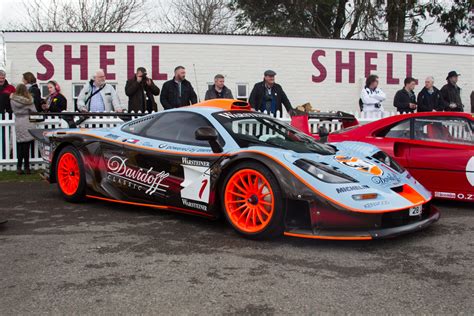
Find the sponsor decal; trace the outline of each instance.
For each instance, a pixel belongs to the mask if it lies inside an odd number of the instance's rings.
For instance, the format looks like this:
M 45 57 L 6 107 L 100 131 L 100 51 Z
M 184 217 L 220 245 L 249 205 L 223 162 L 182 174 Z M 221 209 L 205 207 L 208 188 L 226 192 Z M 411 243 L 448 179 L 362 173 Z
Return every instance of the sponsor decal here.
M 256 112 L 234 113 L 236 112 L 222 112 L 224 113 L 219 113 L 218 115 L 227 119 L 231 119 L 248 118 L 255 118 L 268 117 L 268 115 L 262 113 Z
M 469 194 L 469 193 L 467 194 L 459 193 L 456 195 L 457 199 L 473 201 L 474 199 L 474 194 Z
M 182 198 L 182 201 L 183 205 L 189 207 L 197 209 L 204 211 L 207 211 L 207 205 L 201 204 L 197 202 L 191 201 L 187 200 L 189 199 Z
M 206 161 L 191 159 L 183 156 L 181 166 L 183 167 L 184 173 L 184 179 L 181 185 L 182 189 L 181 194 L 182 199 L 188 202 L 190 201 L 199 202 L 207 204 L 209 202 L 210 188 L 210 177 L 209 170 L 210 162 Z M 206 208 L 207 211 L 207 205 Z
M 456 199 L 461 200 L 474 201 L 474 194 L 468 193 L 463 193 L 443 192 L 434 192 L 434 196 L 439 198 Z
M 363 172 L 369 173 L 376 176 L 380 176 L 383 175 L 383 171 L 381 168 L 374 164 L 363 160 L 356 157 L 340 156 L 334 156 L 335 160 L 342 164 Z
M 51 156 L 52 150 L 51 152 L 51 147 L 52 146 L 41 143 L 42 153 L 42 157 L 45 162 L 50 162 L 51 160 Z
M 193 153 L 212 153 L 212 149 L 208 148 L 187 147 L 180 147 L 163 143 L 158 145 L 158 148 L 163 149 L 174 151 L 184 152 Z
M 113 140 L 117 140 L 120 136 L 118 135 L 112 134 L 108 134 L 103 137 L 108 138 L 109 138 Z
M 375 202 L 370 202 L 363 205 L 363 207 L 367 209 L 367 208 L 371 208 L 376 207 L 389 205 L 391 203 L 388 201 L 373 201 Z
M 149 195 L 165 193 L 168 186 L 162 182 L 169 177 L 169 173 L 162 171 L 158 172 L 154 171 L 152 167 L 146 170 L 129 166 L 126 163 L 128 159 L 125 159 L 118 156 L 113 156 L 107 160 L 107 167 L 109 174 L 108 179 L 114 182 L 131 187 L 140 191 L 145 189 L 145 193 Z
M 456 198 L 456 194 L 451 192 L 435 192 L 435 197 L 443 198 L 447 198 L 454 199 Z
M 372 177 L 372 182 L 378 185 L 384 186 L 389 185 L 395 185 L 401 182 L 401 178 L 394 174 L 389 174 L 383 177 L 379 176 L 376 176 Z
M 150 142 L 146 141 L 140 144 L 143 146 L 148 147 L 153 147 L 153 146 Z
M 336 191 L 338 194 L 348 192 L 354 191 L 361 190 L 369 188 L 369 186 L 367 185 L 351 185 L 353 186 L 348 186 L 344 187 L 336 188 Z
M 138 142 L 141 140 L 134 139 L 125 139 L 121 141 L 128 143 L 133 144 L 139 143 Z
M 188 157 L 182 157 L 182 164 L 186 165 L 195 166 L 208 167 L 210 166 L 210 162 L 208 161 L 197 160 L 186 158 Z

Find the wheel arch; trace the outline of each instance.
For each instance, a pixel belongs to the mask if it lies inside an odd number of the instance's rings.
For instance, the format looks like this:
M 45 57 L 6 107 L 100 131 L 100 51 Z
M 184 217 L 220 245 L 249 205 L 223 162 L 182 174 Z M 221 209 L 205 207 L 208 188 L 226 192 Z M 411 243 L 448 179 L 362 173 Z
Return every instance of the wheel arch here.
M 215 188 L 219 191 L 217 195 L 216 203 L 221 203 L 222 193 L 225 183 L 224 184 L 225 179 L 235 165 L 247 162 L 254 162 L 259 163 L 268 168 L 277 181 L 280 188 L 283 193 L 283 197 L 285 200 L 295 198 L 297 189 L 301 189 L 303 184 L 296 179 L 283 167 L 272 159 L 256 153 L 240 153 L 227 158 L 221 162 L 220 166 L 221 170 Z M 223 212 L 219 209 L 219 213 Z

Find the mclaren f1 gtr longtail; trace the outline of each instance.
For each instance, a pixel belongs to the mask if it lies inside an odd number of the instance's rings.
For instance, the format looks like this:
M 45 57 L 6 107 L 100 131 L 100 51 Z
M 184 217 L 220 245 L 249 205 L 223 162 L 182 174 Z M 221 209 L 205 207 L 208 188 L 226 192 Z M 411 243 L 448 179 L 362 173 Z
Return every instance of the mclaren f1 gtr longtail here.
M 251 238 L 267 238 L 283 235 L 311 238 L 360 240 L 389 237 L 423 229 L 439 219 L 439 212 L 431 203 L 431 194 L 402 167 L 375 146 L 359 142 L 343 142 L 335 144 L 323 144 L 282 122 L 263 113 L 252 111 L 247 102 L 220 99 L 203 102 L 193 106 L 166 111 L 142 117 L 110 129 L 91 129 L 31 130 L 32 134 L 40 141 L 43 158 L 48 165 L 45 175 L 50 182 L 56 184 L 66 201 L 77 202 L 87 198 L 181 212 L 215 219 L 223 214 L 238 233 Z

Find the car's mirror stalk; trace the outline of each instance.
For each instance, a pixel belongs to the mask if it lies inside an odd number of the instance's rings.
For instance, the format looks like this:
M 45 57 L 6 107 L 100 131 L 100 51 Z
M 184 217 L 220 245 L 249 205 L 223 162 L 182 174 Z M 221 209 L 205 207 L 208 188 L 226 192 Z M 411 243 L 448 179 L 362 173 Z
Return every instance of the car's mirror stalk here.
M 326 143 L 328 139 L 329 132 L 327 128 L 323 126 L 320 126 L 318 129 L 318 134 L 320 138 L 321 142 Z
M 199 140 L 208 141 L 210 145 L 213 152 L 215 153 L 219 153 L 223 152 L 223 149 L 218 140 L 218 135 L 217 130 L 211 127 L 199 127 L 195 132 L 195 136 L 196 140 Z

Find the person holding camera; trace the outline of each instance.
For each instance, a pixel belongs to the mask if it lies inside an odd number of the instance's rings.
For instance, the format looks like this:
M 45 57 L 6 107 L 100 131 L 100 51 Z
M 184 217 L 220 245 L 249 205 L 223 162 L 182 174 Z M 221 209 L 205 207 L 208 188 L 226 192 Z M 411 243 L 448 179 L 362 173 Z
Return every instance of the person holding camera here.
M 386 95 L 378 86 L 379 83 L 378 76 L 374 75 L 369 75 L 366 79 L 365 87 L 361 91 L 359 102 L 359 106 L 362 112 L 383 112 L 384 110 L 382 104 L 382 102 L 386 99 Z
M 416 98 L 414 91 L 416 84 L 416 80 L 412 77 L 407 77 L 404 81 L 404 87 L 400 90 L 396 92 L 394 99 L 394 105 L 397 109 L 398 112 L 403 113 L 413 113 L 417 109 L 417 105 Z
M 77 99 L 77 109 L 81 112 L 123 112 L 123 108 L 120 103 L 118 95 L 114 87 L 106 82 L 104 70 L 100 69 L 95 74 L 92 80 L 85 84 Z
M 158 96 L 160 94 L 160 90 L 154 83 L 151 78 L 148 77 L 146 69 L 142 67 L 137 68 L 135 76 L 127 81 L 125 87 L 125 94 L 129 97 L 128 108 L 128 112 L 139 112 L 137 111 L 146 112 L 158 111 L 156 100 L 155 102 L 154 96 Z

